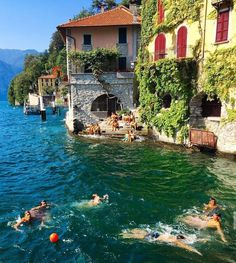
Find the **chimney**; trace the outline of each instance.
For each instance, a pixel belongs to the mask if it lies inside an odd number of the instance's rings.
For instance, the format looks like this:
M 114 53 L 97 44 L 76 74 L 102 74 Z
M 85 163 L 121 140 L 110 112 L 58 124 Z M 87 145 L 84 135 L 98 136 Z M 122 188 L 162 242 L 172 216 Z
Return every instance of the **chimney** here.
M 133 15 L 133 22 L 136 23 L 137 23 L 138 15 L 138 9 L 136 3 L 136 1 L 134 0 L 130 0 L 129 7 L 129 8 Z
M 103 2 L 100 7 L 101 10 L 99 11 L 102 13 L 104 13 L 105 9 L 105 4 Z

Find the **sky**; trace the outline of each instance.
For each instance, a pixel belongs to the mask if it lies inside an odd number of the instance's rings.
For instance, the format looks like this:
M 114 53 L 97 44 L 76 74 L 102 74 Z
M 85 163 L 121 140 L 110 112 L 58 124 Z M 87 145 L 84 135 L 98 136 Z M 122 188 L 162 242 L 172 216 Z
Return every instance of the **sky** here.
M 48 49 L 51 37 L 57 26 L 66 22 L 80 12 L 83 7 L 88 9 L 91 6 L 92 0 L 0 0 L 0 49 L 18 49 L 23 50 L 30 49 L 34 49 L 40 52 Z

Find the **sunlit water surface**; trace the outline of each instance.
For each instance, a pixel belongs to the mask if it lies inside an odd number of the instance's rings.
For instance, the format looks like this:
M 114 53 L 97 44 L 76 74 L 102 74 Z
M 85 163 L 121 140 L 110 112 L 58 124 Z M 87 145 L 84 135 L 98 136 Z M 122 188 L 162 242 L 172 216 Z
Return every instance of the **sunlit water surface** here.
M 153 263 L 158 262 L 236 262 L 236 241 L 233 216 L 236 206 L 236 162 L 199 153 L 180 152 L 159 148 L 151 143 L 140 142 L 129 144 L 116 140 L 99 139 L 95 140 L 87 138 L 77 139 L 69 136 L 63 122 L 64 115 L 56 116 L 48 114 L 46 122 L 41 122 L 39 116 L 24 116 L 21 108 L 13 108 L 0 101 L 0 194 L 1 198 L 0 215 L 0 262 L 107 262 Z M 199 231 L 186 226 L 180 221 L 184 215 L 201 211 L 203 203 L 208 201 L 209 196 L 214 196 L 224 208 L 222 224 L 228 243 L 223 243 L 214 231 L 203 230 Z M 180 233 L 187 235 L 193 246 L 201 252 L 203 256 L 198 255 L 170 245 L 122 239 L 119 234 L 123 231 L 137 227 L 175 234 Z M 19 216 L 22 216 L 24 211 L 38 204 L 43 198 L 52 204 L 45 227 L 40 227 L 39 221 L 21 228 L 21 232 L 15 231 L 12 226 Z M 103 194 L 109 193 L 109 202 L 97 207 L 87 207 L 86 203 L 93 193 Z M 50 243 L 49 236 L 52 232 L 57 232 L 61 238 L 57 244 Z M 206 243 L 197 242 L 198 237 L 208 239 Z

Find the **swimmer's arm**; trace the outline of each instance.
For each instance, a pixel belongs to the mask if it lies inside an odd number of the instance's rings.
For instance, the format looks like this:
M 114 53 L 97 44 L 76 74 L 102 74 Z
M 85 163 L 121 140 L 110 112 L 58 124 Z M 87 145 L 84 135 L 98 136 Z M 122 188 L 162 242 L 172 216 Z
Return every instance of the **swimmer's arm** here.
M 14 229 L 19 231 L 18 227 L 23 223 L 23 220 L 22 219 L 16 223 L 13 227 L 16 228 Z
M 187 250 L 198 254 L 202 256 L 202 255 L 199 251 L 192 247 L 184 243 L 179 241 L 175 241 L 174 244 L 179 247 Z
M 226 240 L 223 232 L 220 225 L 218 226 L 217 227 L 217 231 L 221 238 L 223 242 L 227 242 L 227 240 Z
M 208 204 L 204 204 L 204 206 L 203 210 L 205 211 L 209 209 L 209 205 Z

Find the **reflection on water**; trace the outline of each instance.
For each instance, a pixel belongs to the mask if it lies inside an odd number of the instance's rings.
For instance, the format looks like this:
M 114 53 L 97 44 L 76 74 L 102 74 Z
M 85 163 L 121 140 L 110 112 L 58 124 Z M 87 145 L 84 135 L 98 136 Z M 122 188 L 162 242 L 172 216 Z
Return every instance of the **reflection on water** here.
M 5 104 L 0 103 L 0 172 L 0 193 L 1 197 L 0 218 L 0 262 L 135 262 L 177 262 L 235 262 L 235 236 L 236 232 L 233 228 L 233 213 L 236 209 L 235 179 L 236 175 L 235 162 L 198 153 L 192 154 L 160 148 L 146 142 L 127 144 L 118 140 L 93 140 L 89 138 L 76 139 L 69 136 L 60 117 L 49 115 L 45 124 L 36 116 L 24 116 L 19 108 L 13 109 Z M 187 214 L 200 213 L 205 202 L 213 195 L 224 209 L 222 223 L 228 244 L 223 244 L 215 231 L 197 230 L 185 225 L 180 219 Z M 188 242 L 203 254 L 203 257 L 169 245 L 135 241 L 127 242 L 120 238 L 120 232 L 134 228 L 142 228 L 175 234 L 182 233 L 188 237 Z M 50 219 L 42 228 L 38 222 L 21 228 L 24 232 L 17 232 L 10 226 L 26 211 L 44 199 L 54 204 L 50 209 Z M 94 192 L 102 196 L 105 192 L 109 194 L 109 202 L 95 207 L 86 207 L 87 201 Z M 49 235 L 53 232 L 59 233 L 60 239 L 59 244 L 50 244 Z M 206 243 L 198 242 L 199 238 L 208 239 Z

